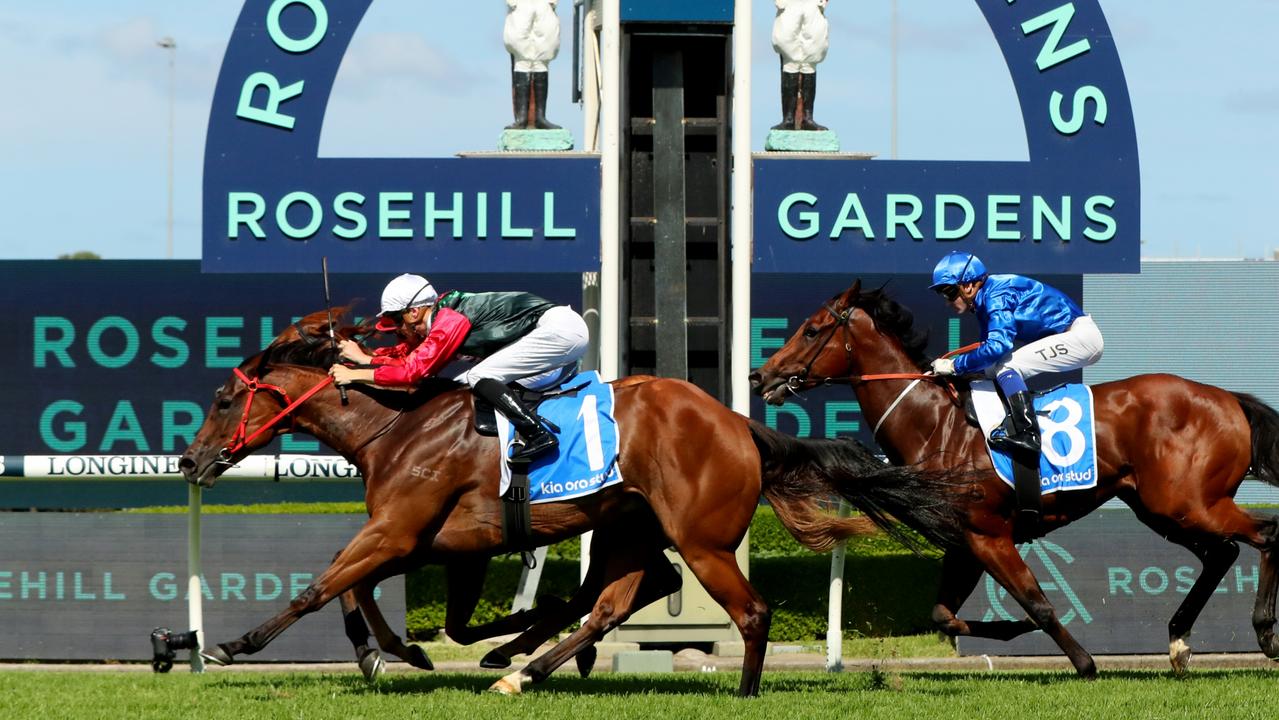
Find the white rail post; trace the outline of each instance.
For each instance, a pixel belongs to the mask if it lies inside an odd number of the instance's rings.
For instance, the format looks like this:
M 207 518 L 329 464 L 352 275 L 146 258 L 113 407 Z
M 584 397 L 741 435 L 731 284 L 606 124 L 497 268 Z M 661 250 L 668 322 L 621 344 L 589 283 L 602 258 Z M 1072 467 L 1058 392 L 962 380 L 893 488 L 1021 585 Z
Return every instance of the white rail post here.
M 846 542 L 841 541 L 832 552 L 828 608 L 828 625 L 826 637 L 826 671 L 831 672 L 839 672 L 843 671 L 842 654 L 842 611 L 843 577 L 846 549 Z M 842 499 L 839 504 L 838 517 L 845 518 L 851 514 L 851 506 Z
M 201 525 L 202 491 L 198 485 L 189 482 L 188 537 L 188 620 L 189 630 L 196 632 L 197 647 L 192 649 L 190 658 L 191 672 L 201 674 L 204 670 L 204 662 L 200 653 L 204 646 L 204 634 L 202 624 L 201 541 Z

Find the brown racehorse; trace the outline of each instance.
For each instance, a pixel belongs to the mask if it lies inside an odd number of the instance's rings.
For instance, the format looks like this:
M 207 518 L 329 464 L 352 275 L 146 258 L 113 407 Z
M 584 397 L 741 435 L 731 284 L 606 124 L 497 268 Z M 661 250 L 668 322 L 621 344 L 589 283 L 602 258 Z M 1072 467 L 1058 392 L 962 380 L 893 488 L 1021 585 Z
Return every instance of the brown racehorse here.
M 645 578 L 662 548 L 672 544 L 701 583 L 734 621 L 746 645 L 739 694 L 758 693 L 770 619 L 768 607 L 742 574 L 734 558 L 762 492 L 786 527 L 804 545 L 819 551 L 870 527 L 864 518 L 838 519 L 822 512 L 818 504 L 838 481 L 857 505 L 881 520 L 877 507 L 914 507 L 914 522 L 934 541 L 945 542 L 955 524 L 948 505 L 935 500 L 948 486 L 946 476 L 884 465 L 855 442 L 798 440 L 736 414 L 688 382 L 637 376 L 615 383 L 615 412 L 622 432 L 618 464 L 624 481 L 585 498 L 532 506 L 533 542 L 548 545 L 594 528 L 612 539 L 598 567 L 600 591 L 579 592 L 595 602 L 589 620 L 552 650 L 498 682 L 494 688 L 517 693 L 526 683 L 539 681 L 646 603 L 675 589 L 662 579 Z M 261 353 L 245 361 L 217 391 L 204 424 L 179 464 L 188 480 L 209 488 L 226 467 L 285 431 L 300 431 L 314 436 L 352 462 L 363 474 L 369 520 L 327 569 L 281 613 L 236 640 L 205 650 L 210 660 L 227 665 L 236 655 L 255 653 L 302 616 L 352 588 L 368 589 L 384 578 L 426 564 L 478 559 L 512 549 L 503 546 L 497 441 L 473 432 L 471 393 L 454 382 L 430 379 L 411 394 L 370 387 L 351 387 L 347 406 L 340 403 L 326 373 L 335 356 L 328 343 L 315 342 L 325 313 L 316 313 L 285 333 Z M 298 398 L 314 391 L 307 401 L 290 403 L 289 421 L 257 433 L 286 407 L 283 397 Z
M 964 543 L 947 549 L 933 621 L 946 634 L 1008 639 L 1039 627 L 1056 641 L 1082 676 L 1094 676 L 1095 662 L 1065 629 L 1013 543 L 1021 536 L 1013 524 L 1014 494 L 993 472 L 981 431 L 967 422 L 964 409 L 939 382 L 912 382 L 927 365 L 924 336 L 912 327 L 912 315 L 880 290 L 862 291 L 859 281 L 814 312 L 751 379 L 752 387 L 769 402 L 780 405 L 787 393 L 831 381 L 851 383 L 868 422 L 879 428 L 876 439 L 894 463 L 967 469 L 976 473 L 976 488 L 951 499 L 963 512 Z M 1273 632 L 1277 578 L 1274 553 L 1279 532 L 1279 518 L 1258 516 L 1242 510 L 1231 499 L 1250 467 L 1258 478 L 1279 486 L 1279 414 L 1255 398 L 1165 374 L 1139 376 L 1093 386 L 1099 479 L 1095 488 L 1055 493 L 1044 498 L 1043 529 L 1061 527 L 1117 496 L 1130 506 L 1140 520 L 1160 534 L 1194 552 L 1204 569 L 1169 623 L 1170 657 L 1175 671 L 1184 672 L 1191 652 L 1186 640 L 1194 621 L 1237 556 L 1240 540 L 1257 548 L 1261 555 L 1259 590 L 1252 620 L 1261 649 L 1270 658 L 1279 660 L 1279 644 Z M 1022 621 L 965 622 L 954 615 L 976 585 L 983 569 L 1005 588 L 1030 616 Z M 862 376 L 903 373 L 907 378 L 877 379 Z

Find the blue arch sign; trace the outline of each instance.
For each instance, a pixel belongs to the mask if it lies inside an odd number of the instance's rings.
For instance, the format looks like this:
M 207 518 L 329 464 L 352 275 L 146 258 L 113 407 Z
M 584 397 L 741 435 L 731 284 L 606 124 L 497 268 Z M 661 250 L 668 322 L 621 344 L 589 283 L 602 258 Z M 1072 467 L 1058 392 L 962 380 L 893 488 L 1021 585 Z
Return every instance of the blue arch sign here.
M 881 161 L 757 158 L 754 164 L 754 271 L 759 272 L 927 272 L 940 257 L 955 249 L 977 252 L 992 268 L 1012 272 L 1065 274 L 1140 272 L 1140 189 L 1137 144 L 1130 100 L 1116 48 L 1098 0 L 1075 0 L 1057 3 L 976 0 L 999 44 L 1018 95 L 1030 154 L 1027 162 Z
M 400 272 L 409 267 L 431 272 L 576 272 L 599 269 L 599 162 L 594 157 L 488 157 L 399 159 L 318 157 L 325 112 L 342 57 L 372 0 L 246 0 L 233 32 L 216 85 L 208 129 L 204 167 L 202 269 L 207 272 L 314 272 L 323 256 L 331 257 L 333 268 L 346 272 Z

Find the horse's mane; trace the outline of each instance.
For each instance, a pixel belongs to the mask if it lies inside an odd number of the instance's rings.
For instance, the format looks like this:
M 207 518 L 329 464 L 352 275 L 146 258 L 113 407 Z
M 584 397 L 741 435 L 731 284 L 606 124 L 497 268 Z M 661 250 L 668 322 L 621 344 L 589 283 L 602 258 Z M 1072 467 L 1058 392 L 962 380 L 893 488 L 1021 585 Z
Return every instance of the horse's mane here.
M 932 358 L 927 354 L 928 333 L 913 326 L 913 315 L 909 309 L 889 297 L 883 287 L 874 290 L 860 291 L 852 300 L 852 305 L 866 312 L 872 319 L 877 329 L 896 338 L 912 362 L 921 369 L 926 369 Z
M 325 371 L 337 361 L 338 354 L 328 334 L 328 311 L 320 311 L 303 317 L 274 340 L 260 355 L 257 366 L 259 376 L 265 374 L 270 367 L 284 365 L 300 366 Z M 347 389 L 362 391 L 383 405 L 396 409 L 411 409 L 442 393 L 460 388 L 462 384 L 449 379 L 429 377 L 419 382 L 411 392 L 382 389 L 366 385 L 353 384 Z M 333 308 L 336 336 L 341 339 L 357 339 L 373 332 L 373 320 L 338 327 L 336 323 L 345 319 L 351 307 Z

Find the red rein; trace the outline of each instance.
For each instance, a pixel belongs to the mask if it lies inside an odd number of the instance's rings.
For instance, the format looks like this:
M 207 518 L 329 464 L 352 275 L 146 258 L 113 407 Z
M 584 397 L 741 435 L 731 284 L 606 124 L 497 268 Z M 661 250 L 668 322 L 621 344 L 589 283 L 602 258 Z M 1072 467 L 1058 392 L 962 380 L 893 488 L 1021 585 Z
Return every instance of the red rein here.
M 308 390 L 295 401 L 291 401 L 286 391 L 278 386 L 262 382 L 258 379 L 249 377 L 236 367 L 233 372 L 246 386 L 249 392 L 239 424 L 229 444 L 223 449 L 222 454 L 229 459 L 232 455 L 245 447 L 259 436 L 276 425 L 284 418 L 290 416 L 295 409 L 322 389 L 333 382 L 333 378 L 326 375 L 322 381 Z M 247 434 L 247 425 L 253 400 L 258 390 L 262 390 L 278 395 L 285 407 L 266 423 L 251 434 Z

